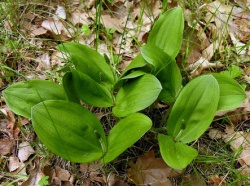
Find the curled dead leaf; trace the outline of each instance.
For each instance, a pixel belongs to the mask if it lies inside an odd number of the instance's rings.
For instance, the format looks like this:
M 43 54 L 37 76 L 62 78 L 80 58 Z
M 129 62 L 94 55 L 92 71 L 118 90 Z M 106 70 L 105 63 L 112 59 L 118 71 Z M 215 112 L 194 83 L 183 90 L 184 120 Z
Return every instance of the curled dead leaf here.
M 182 173 L 183 172 L 179 170 L 175 170 L 171 168 L 166 164 L 162 158 L 155 158 L 154 152 L 152 151 L 151 151 L 144 154 L 137 159 L 136 163 L 130 162 L 130 164 L 131 168 L 127 169 L 128 177 L 129 178 L 131 182 L 135 183 L 137 185 L 149 185 L 147 184 L 158 186 L 169 185 L 173 185 L 173 184 L 169 179 L 169 177 L 176 177 Z

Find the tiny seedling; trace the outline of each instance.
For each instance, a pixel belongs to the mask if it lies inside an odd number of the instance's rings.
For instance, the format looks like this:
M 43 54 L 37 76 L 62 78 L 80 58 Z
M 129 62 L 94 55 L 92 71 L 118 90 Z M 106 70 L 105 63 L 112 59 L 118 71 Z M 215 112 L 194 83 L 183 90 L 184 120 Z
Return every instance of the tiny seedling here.
M 120 75 L 112 64 L 108 63 L 104 56 L 87 46 L 72 42 L 59 45 L 57 49 L 69 56 L 68 60 L 74 65 L 63 77 L 62 86 L 50 81 L 42 80 L 31 80 L 14 84 L 8 87 L 4 92 L 4 97 L 9 108 L 16 113 L 31 119 L 36 133 L 45 146 L 54 153 L 70 161 L 84 163 L 101 159 L 101 163 L 107 163 L 113 160 L 143 136 L 152 126 L 151 118 L 139 112 L 149 107 L 158 100 L 172 104 L 171 110 L 166 125 L 166 132 L 157 134 L 161 154 L 165 162 L 170 166 L 177 169 L 184 169 L 198 154 L 197 150 L 188 145 L 199 138 L 207 129 L 213 120 L 216 111 L 233 109 L 240 105 L 246 98 L 245 92 L 235 80 L 222 74 L 210 74 L 202 75 L 190 81 L 187 85 L 183 87 L 181 74 L 175 59 L 181 48 L 184 23 L 182 8 L 175 8 L 167 11 L 158 19 L 149 35 L 147 44 L 141 47 L 141 52 Z M 81 105 L 81 101 L 92 106 L 111 109 L 113 114 L 117 119 L 117 123 L 106 135 L 102 125 L 95 115 Z

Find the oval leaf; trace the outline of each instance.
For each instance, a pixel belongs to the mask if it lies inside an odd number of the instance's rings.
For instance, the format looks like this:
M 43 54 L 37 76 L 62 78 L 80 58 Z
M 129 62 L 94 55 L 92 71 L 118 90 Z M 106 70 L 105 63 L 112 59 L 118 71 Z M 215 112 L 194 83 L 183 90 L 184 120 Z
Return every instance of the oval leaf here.
M 167 68 L 167 66 L 169 63 L 174 61 L 170 56 L 161 49 L 158 47 L 154 45 L 150 45 L 148 44 L 141 47 L 141 54 L 145 60 L 149 63 L 154 66 L 153 71 L 153 75 L 157 75 L 159 72 L 165 68 Z
M 124 117 L 141 110 L 151 105 L 157 98 L 162 88 L 160 83 L 156 77 L 150 74 L 146 74 L 146 75 L 140 77 L 132 80 L 124 84 L 124 85 L 118 92 L 116 98 L 116 104 L 113 108 L 112 110 L 114 115 L 118 117 Z
M 32 109 L 32 120 L 35 132 L 38 136 L 44 145 L 50 150 L 57 155 L 70 161 L 75 162 L 84 163 L 93 161 L 99 159 L 103 154 L 106 147 L 106 139 L 104 131 L 101 124 L 95 115 L 83 107 L 77 104 L 71 102 L 63 101 L 46 101 L 35 105 Z
M 119 121 L 111 130 L 108 136 L 107 142 L 108 144 L 108 150 L 106 155 L 102 158 L 103 163 L 107 163 L 113 160 L 128 148 L 131 146 L 138 140 L 150 129 L 152 125 L 152 121 L 146 116 L 140 113 L 135 113 Z
M 59 85 L 53 82 L 45 80 L 28 80 L 30 81 L 23 82 L 19 82 L 12 85 L 3 91 L 3 95 L 8 106 L 12 111 L 19 115 L 29 118 L 31 118 L 31 107 L 43 101 L 48 100 L 66 100 L 66 96 L 62 86 Z
M 175 142 L 173 139 L 173 137 L 161 134 L 158 134 L 158 139 L 160 150 L 162 157 L 167 164 L 171 167 L 175 169 L 180 169 L 178 170 L 184 169 L 187 165 L 191 163 L 192 161 L 198 154 L 197 150 L 187 145 L 180 142 Z
M 220 91 L 220 95 L 219 104 L 217 110 L 230 110 L 236 108 L 242 104 L 246 98 L 247 97 L 245 92 L 243 88 L 233 79 L 224 75 L 220 74 L 212 74 L 216 79 L 219 85 Z
M 66 72 L 68 73 L 64 74 L 62 81 L 63 79 L 63 86 L 65 91 L 67 95 L 67 100 L 72 102 L 79 103 L 80 103 L 80 99 L 77 95 L 76 88 L 75 90 L 72 74 L 72 72 Z
M 77 43 L 71 42 L 70 42 L 59 45 L 57 48 L 62 52 L 69 54 L 70 57 L 76 68 L 76 69 L 85 74 L 93 79 L 98 83 L 102 84 L 104 83 L 108 85 L 112 86 L 115 84 L 114 75 L 110 67 L 106 62 L 104 58 L 104 57 L 94 50 L 85 45 L 84 45 Z
M 74 86 L 79 97 L 86 103 L 93 106 L 100 107 L 108 107 L 113 106 L 113 101 L 112 96 L 108 89 L 108 88 L 103 85 L 99 84 L 94 80 L 88 76 L 78 71 L 72 69 L 73 80 Z
M 182 77 L 179 68 L 175 62 L 176 61 L 173 61 L 166 67 L 162 70 L 161 70 L 157 76 L 162 85 L 163 89 L 159 96 L 159 99 L 164 102 L 174 102 L 182 86 Z
M 127 75 L 121 78 L 123 80 L 136 78 L 141 76 L 147 74 L 146 72 L 139 70 L 135 70 L 137 71 L 134 71 Z
M 149 35 L 147 43 L 150 44 L 158 46 L 160 48 L 174 59 L 177 55 L 179 52 L 182 42 L 182 38 L 184 25 L 184 21 L 182 9 L 179 6 L 178 8 L 174 8 L 167 11 L 163 14 L 160 17 L 156 22 L 152 30 Z
M 121 79 L 125 74 L 126 76 L 127 72 L 131 71 L 131 70 L 143 67 L 147 65 L 147 63 L 144 59 L 141 54 L 140 54 L 136 56 L 132 61 L 126 68 L 123 72 L 121 76 Z
M 168 119 L 167 124 L 167 128 L 168 134 L 174 137 L 176 141 L 180 141 L 184 143 L 188 143 L 193 141 L 199 138 L 207 129 L 211 123 L 213 119 L 218 106 L 219 100 L 219 86 L 215 78 L 211 75 L 204 75 L 190 81 L 183 89 L 177 99 L 173 107 Z

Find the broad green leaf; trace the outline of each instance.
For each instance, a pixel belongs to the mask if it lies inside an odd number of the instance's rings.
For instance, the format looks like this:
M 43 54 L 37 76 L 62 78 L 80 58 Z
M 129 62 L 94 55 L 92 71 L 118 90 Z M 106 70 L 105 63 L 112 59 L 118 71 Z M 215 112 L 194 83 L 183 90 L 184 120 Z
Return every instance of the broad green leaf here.
M 145 75 L 135 79 L 133 79 L 125 83 L 123 87 L 118 91 L 116 98 L 116 103 L 112 110 L 114 115 L 118 117 L 124 117 L 141 110 L 144 109 L 152 104 L 157 98 L 162 88 L 160 83 L 156 77 L 150 74 Z
M 103 157 L 102 162 L 107 163 L 113 160 L 128 148 L 131 146 L 138 140 L 150 129 L 152 125 L 152 121 L 146 116 L 140 113 L 134 113 L 125 118 L 124 118 L 117 123 L 111 130 L 107 138 L 108 148 L 107 154 Z
M 162 135 L 164 134 L 158 134 L 158 139 L 160 150 L 162 157 L 167 164 L 171 167 L 175 169 L 180 169 L 178 170 L 184 169 L 187 165 L 191 163 L 192 161 L 198 154 L 197 150 L 183 143 L 174 141 L 172 136 Z
M 62 86 L 59 85 L 53 82 L 45 80 L 40 80 L 36 79 L 38 80 L 31 80 L 23 82 L 19 82 L 12 85 L 3 91 L 3 95 L 5 99 L 5 101 L 10 109 L 17 114 L 28 118 L 31 118 L 31 107 L 43 101 L 48 100 L 66 100 L 66 96 Z
M 72 72 L 67 72 L 63 77 L 63 86 L 65 91 L 67 95 L 67 100 L 72 102 L 79 103 L 80 103 L 80 99 L 77 94 L 76 89 L 75 90 L 72 74 Z
M 140 70 L 135 70 L 137 71 L 134 71 L 125 76 L 124 76 L 120 79 L 124 80 L 127 79 L 131 79 L 139 77 L 148 73 L 145 72 Z
M 230 110 L 236 108 L 242 104 L 246 98 L 247 97 L 245 92 L 243 88 L 237 82 L 231 78 L 221 74 L 212 74 L 216 79 L 219 85 L 220 90 L 220 94 L 219 103 L 217 110 Z
M 65 43 L 58 46 L 57 47 L 61 52 L 68 53 L 77 70 L 80 71 L 90 77 L 98 83 L 107 85 L 112 86 L 115 84 L 115 80 L 112 71 L 110 67 L 106 62 L 104 58 L 104 57 L 94 50 L 85 45 L 79 44 L 80 43 L 67 42 L 69 43 Z
M 156 22 L 152 30 L 149 35 L 147 43 L 150 44 L 158 46 L 160 48 L 174 59 L 177 55 L 179 52 L 182 42 L 183 35 L 184 21 L 182 9 L 179 6 L 178 8 L 174 8 L 167 11 L 163 14 L 160 17 Z
M 219 73 L 222 74 L 228 77 L 235 78 L 239 77 L 240 75 L 241 77 L 242 71 L 238 66 L 233 65 L 229 67 L 227 71 L 223 71 Z
M 219 86 L 215 78 L 211 75 L 204 75 L 194 79 L 187 84 L 180 93 L 172 109 L 167 122 L 167 128 L 168 134 L 174 137 L 176 141 L 180 141 L 184 143 L 188 143 L 193 141 L 199 138 L 207 129 L 211 123 L 213 119 L 217 109 L 219 101 L 219 97 L 220 93 Z
M 161 71 L 159 73 L 156 77 L 158 78 L 162 85 L 163 89 L 159 96 L 159 99 L 164 102 L 174 102 L 182 86 L 182 77 L 179 68 L 175 62 L 176 61 L 173 61 L 165 68 Z
M 147 63 L 144 59 L 141 54 L 140 54 L 136 56 L 132 61 L 126 68 L 123 72 L 121 77 L 124 77 L 122 76 L 126 75 L 126 73 L 134 69 L 137 69 L 143 67 L 147 65 Z
M 108 88 L 103 85 L 99 84 L 94 80 L 88 76 L 78 71 L 72 69 L 72 74 L 74 86 L 79 97 L 86 103 L 92 106 L 101 107 L 108 107 L 113 106 L 113 101 L 112 96 Z
M 85 163 L 93 161 L 98 159 L 102 157 L 105 152 L 107 146 L 105 134 L 101 124 L 95 115 L 83 107 L 78 104 L 66 101 L 46 101 L 38 104 L 32 107 L 32 122 L 36 133 L 44 145 L 50 150 L 57 155 L 73 162 Z
M 148 44 L 141 47 L 141 54 L 145 60 L 153 66 L 153 70 L 152 74 L 155 75 L 157 75 L 161 70 L 165 69 L 170 62 L 174 62 L 174 60 L 166 53 L 161 49 L 158 47 L 154 45 L 150 45 Z M 167 75 L 166 73 L 165 75 Z

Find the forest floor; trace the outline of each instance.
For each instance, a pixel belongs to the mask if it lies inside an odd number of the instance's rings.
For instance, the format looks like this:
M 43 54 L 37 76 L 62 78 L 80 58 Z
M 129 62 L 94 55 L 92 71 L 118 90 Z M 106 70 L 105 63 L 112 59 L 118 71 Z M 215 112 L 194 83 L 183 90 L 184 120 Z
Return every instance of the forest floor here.
M 250 76 L 250 0 L 229 0 L 179 1 L 137 0 L 133 1 L 123 0 L 85 0 L 38 0 L 32 1 L 11 0 L 0 2 L 0 53 L 0 88 L 1 92 L 11 84 L 28 79 L 45 79 L 61 83 L 63 73 L 59 70 L 67 65 L 61 53 L 55 49 L 57 45 L 64 42 L 75 41 L 89 46 L 108 56 L 110 60 L 117 62 L 121 73 L 140 51 L 140 47 L 147 42 L 147 37 L 155 22 L 162 12 L 180 5 L 184 12 L 185 24 L 182 48 L 176 59 L 178 65 L 182 73 L 184 83 L 199 75 L 212 72 L 222 73 L 238 81 L 244 88 L 248 96 L 245 102 L 236 109 L 225 112 L 217 112 L 213 122 L 205 134 L 193 144 L 200 154 L 186 169 L 174 174 L 171 172 L 171 168 L 161 165 L 163 161 L 160 156 L 157 141 L 152 135 L 147 134 L 140 140 L 110 164 L 103 165 L 98 162 L 87 164 L 72 163 L 52 154 L 41 144 L 34 131 L 30 120 L 16 115 L 8 108 L 1 93 L 0 118 L 0 185 L 4 186 L 11 185 L 40 185 L 82 185 L 86 186 L 99 185 L 119 186 L 134 185 L 156 186 L 167 185 L 201 186 L 210 185 L 218 186 L 229 185 L 250 185 L 250 122 L 249 118 L 250 106 L 249 90 Z M 160 120 L 168 108 L 167 105 L 159 104 L 150 116 Z M 105 123 L 109 118 L 106 110 L 95 109 L 95 114 Z

